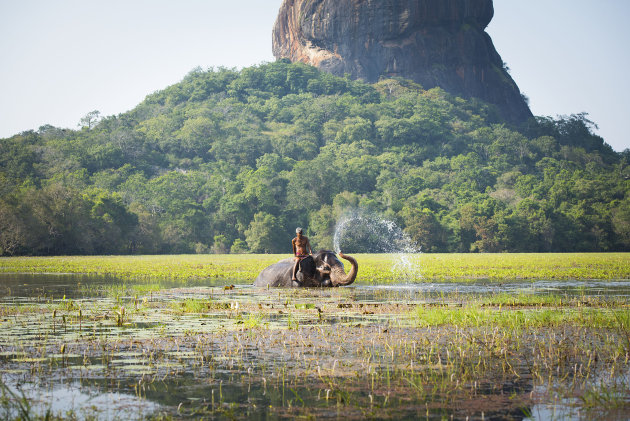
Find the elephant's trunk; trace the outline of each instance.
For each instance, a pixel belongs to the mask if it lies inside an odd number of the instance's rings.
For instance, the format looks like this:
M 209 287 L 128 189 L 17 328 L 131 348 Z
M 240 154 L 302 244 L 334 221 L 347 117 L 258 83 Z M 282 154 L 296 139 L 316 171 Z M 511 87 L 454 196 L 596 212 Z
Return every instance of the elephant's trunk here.
M 351 284 L 355 281 L 358 271 L 358 263 L 353 257 L 345 255 L 339 251 L 339 256 L 344 259 L 349 261 L 352 266 L 351 270 L 346 274 L 342 268 L 336 269 L 338 268 L 333 269 L 330 276 L 333 287 L 346 286 Z

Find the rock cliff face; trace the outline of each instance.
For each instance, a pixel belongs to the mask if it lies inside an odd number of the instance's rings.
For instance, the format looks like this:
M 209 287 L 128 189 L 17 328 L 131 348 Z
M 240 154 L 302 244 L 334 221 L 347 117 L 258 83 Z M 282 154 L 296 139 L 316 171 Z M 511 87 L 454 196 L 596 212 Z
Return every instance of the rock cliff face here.
M 276 57 L 308 63 L 337 75 L 349 74 L 354 78 L 374 82 L 383 77 L 402 77 L 414 80 L 427 89 L 438 86 L 453 94 L 467 98 L 476 97 L 496 105 L 505 118 L 514 122 L 524 121 L 532 115 L 517 86 L 503 66 L 503 62 L 485 29 L 493 17 L 494 12 L 492 0 L 284 0 L 273 31 L 273 52 Z

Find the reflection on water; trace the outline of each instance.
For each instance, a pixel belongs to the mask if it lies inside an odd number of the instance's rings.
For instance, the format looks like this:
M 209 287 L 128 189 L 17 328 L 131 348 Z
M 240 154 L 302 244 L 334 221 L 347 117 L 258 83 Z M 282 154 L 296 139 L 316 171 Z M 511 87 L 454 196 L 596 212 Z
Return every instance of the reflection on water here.
M 37 417 L 45 420 L 47 415 L 64 419 L 89 420 L 99 419 L 110 420 L 123 420 L 142 419 L 158 410 L 161 406 L 151 401 L 129 394 L 103 390 L 97 387 L 83 386 L 77 381 L 70 384 L 52 384 L 46 387 L 29 384 L 19 384 L 13 380 L 4 384 L 4 396 L 28 400 L 28 406 L 21 409 L 16 405 L 8 405 L 0 406 L 0 415 L 5 419 L 27 419 Z
M 16 274 L 0 273 L 0 300 L 10 301 L 14 299 L 37 299 L 41 300 L 52 299 L 60 299 L 64 297 L 69 299 L 92 298 L 107 295 L 112 295 L 112 291 L 117 292 L 113 295 L 126 295 L 136 287 L 139 294 L 146 290 L 147 285 L 157 289 L 166 289 L 181 286 L 185 283 L 172 280 L 131 280 L 113 276 L 103 275 L 63 274 Z M 226 283 L 220 279 L 192 280 L 184 284 L 188 286 L 222 286 Z
M 630 296 L 630 281 L 516 281 L 512 282 L 480 281 L 457 283 L 459 282 L 437 283 L 427 282 L 410 284 L 388 285 L 361 285 L 351 286 L 350 289 L 354 288 L 359 296 L 371 297 L 380 294 L 388 294 L 412 299 L 424 296 L 441 296 L 451 294 L 471 295 L 482 296 L 500 293 L 551 294 L 549 293 L 571 296 L 579 296 L 592 297 L 596 296 L 621 297 Z
M 81 287 L 83 285 L 90 285 L 96 287 L 106 285 L 114 281 L 114 279 L 109 277 L 99 277 L 83 275 L 63 274 L 10 274 L 2 273 L 0 276 L 0 297 L 29 298 L 60 298 L 64 296 L 71 298 L 79 298 Z
M 430 297 L 439 298 L 451 295 L 471 295 L 482 296 L 500 293 L 553 294 L 590 297 L 601 296 L 630 297 L 630 281 L 562 281 L 550 280 L 528 281 L 505 281 L 501 282 L 480 280 L 466 282 L 428 282 L 376 285 L 355 284 L 342 289 L 326 290 L 313 289 L 315 295 L 328 296 L 341 296 L 345 294 L 350 298 L 363 301 L 401 300 L 422 301 Z M 0 274 L 0 301 L 60 299 L 64 296 L 68 299 L 92 298 L 106 295 L 109 290 L 120 291 L 119 296 L 142 295 L 143 286 L 153 281 L 127 280 L 110 276 L 81 275 L 71 274 Z M 174 281 L 160 281 L 154 284 L 156 289 L 173 289 L 178 292 L 186 289 L 181 287 L 210 287 L 226 285 L 220 279 L 190 281 L 185 283 Z M 251 293 L 255 294 L 255 289 L 249 285 L 239 285 L 238 290 L 242 292 L 251 289 Z M 137 286 L 139 292 L 132 293 Z

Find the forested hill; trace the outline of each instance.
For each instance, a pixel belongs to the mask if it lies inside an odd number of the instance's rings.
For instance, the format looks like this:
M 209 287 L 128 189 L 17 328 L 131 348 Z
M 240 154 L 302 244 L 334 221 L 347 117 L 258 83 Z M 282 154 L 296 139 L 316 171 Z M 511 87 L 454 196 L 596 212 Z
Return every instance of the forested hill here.
M 80 254 L 230 252 L 290 252 L 290 240 L 296 226 L 304 226 L 315 248 L 330 247 L 335 220 L 351 208 L 387 217 L 402 227 L 426 252 L 571 251 L 630 250 L 630 152 L 616 153 L 591 131 L 593 124 L 580 114 L 559 119 L 539 118 L 518 129 L 500 123 L 496 110 L 483 103 L 456 98 L 437 88 L 428 90 L 405 80 L 385 80 L 373 85 L 336 77 L 304 65 L 280 61 L 240 70 L 194 70 L 179 83 L 150 95 L 130 113 L 99 119 L 98 112 L 86 115 L 81 130 L 65 130 L 47 126 L 0 141 L 0 253 L 5 254 Z M 372 251 L 368 241 L 348 252 Z

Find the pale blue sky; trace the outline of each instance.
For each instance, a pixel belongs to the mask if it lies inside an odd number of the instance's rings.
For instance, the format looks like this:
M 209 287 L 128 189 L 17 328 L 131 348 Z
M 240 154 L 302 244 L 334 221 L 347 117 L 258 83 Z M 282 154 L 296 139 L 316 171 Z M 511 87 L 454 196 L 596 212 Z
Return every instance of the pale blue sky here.
M 196 67 L 243 67 L 273 60 L 271 49 L 271 31 L 281 0 L 114 0 L 102 1 L 80 0 L 0 0 L 0 138 L 46 124 L 74 128 L 82 116 L 95 109 L 106 115 L 119 114 L 132 108 L 148 94 L 181 80 L 187 72 Z M 626 74 L 630 66 L 630 30 L 626 22 L 630 16 L 630 0 L 495 0 L 495 16 L 488 29 L 496 47 L 522 91 L 530 98 L 530 105 L 535 115 L 555 115 L 587 112 L 600 129 L 599 133 L 617 152 L 630 147 L 630 140 L 626 128 L 630 96 L 630 79 Z

